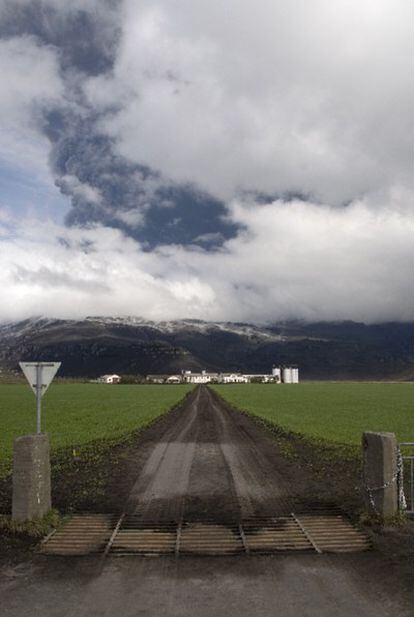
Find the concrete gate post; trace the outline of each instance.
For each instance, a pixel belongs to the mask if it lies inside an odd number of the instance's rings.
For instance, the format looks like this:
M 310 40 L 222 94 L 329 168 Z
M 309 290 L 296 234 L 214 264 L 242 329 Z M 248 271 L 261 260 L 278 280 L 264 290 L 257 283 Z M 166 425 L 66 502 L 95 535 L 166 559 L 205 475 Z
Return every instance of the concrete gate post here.
M 13 520 L 21 522 L 43 517 L 51 509 L 51 483 L 49 441 L 48 434 L 35 434 L 18 437 L 14 440 L 13 477 L 13 492 L 12 515 Z
M 394 433 L 388 433 L 364 432 L 362 439 L 363 469 L 363 475 L 365 502 L 367 510 L 384 518 L 393 516 L 398 513 L 398 493 L 397 470 L 397 441 Z

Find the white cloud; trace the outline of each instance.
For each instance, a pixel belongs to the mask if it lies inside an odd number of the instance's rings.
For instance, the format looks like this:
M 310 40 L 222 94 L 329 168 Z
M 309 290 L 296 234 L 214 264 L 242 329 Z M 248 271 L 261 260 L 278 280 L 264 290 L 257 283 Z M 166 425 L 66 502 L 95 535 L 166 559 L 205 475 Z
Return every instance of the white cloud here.
M 23 136 L 25 130 L 35 131 L 37 127 L 36 123 L 39 119 L 38 112 L 43 105 L 62 102 L 64 89 L 62 80 L 59 75 L 59 67 L 55 49 L 39 45 L 34 37 L 22 36 L 0 41 L 0 69 L 3 85 L 0 92 L 0 112 L 2 119 L 2 126 L 11 127 L 16 131 L 19 127 Z
M 142 211 L 135 209 L 131 209 L 131 210 L 115 212 L 115 218 L 119 220 L 127 225 L 131 228 L 136 228 L 142 225 L 144 220 L 144 215 Z
M 16 183 L 16 194 L 18 191 L 17 182 L 23 182 L 24 176 L 31 184 L 36 184 L 42 197 L 49 192 L 58 194 L 48 162 L 50 146 L 39 126 L 42 108 L 47 105 L 61 103 L 64 99 L 64 87 L 59 74 L 58 60 L 55 50 L 40 45 L 34 37 L 15 37 L 0 41 L 0 71 L 3 86 L 0 90 L 1 137 L 0 142 L 0 166 L 4 167 L 20 178 Z M 4 207 L 4 194 L 0 197 Z M 14 207 L 11 202 L 8 207 Z
M 40 313 L 62 316 L 137 314 L 153 319 L 187 317 L 237 320 L 318 319 L 349 319 L 373 321 L 414 319 L 414 292 L 409 283 L 414 265 L 414 190 L 412 132 L 414 124 L 414 5 L 403 0 L 315 0 L 242 2 L 147 0 L 124 0 L 120 17 L 123 27 L 113 69 L 95 78 L 69 71 L 61 78 L 58 50 L 27 36 L 0 41 L 0 69 L 5 86 L 0 93 L 0 112 L 3 121 L 0 160 L 52 182 L 46 163 L 49 145 L 38 131 L 39 110 L 45 105 L 66 104 L 66 95 L 81 115 L 103 113 L 98 129 L 115 139 L 117 151 L 132 161 L 162 171 L 162 175 L 142 179 L 141 212 L 132 208 L 113 216 L 138 227 L 163 178 L 189 182 L 227 201 L 229 218 L 245 229 L 215 254 L 195 247 L 163 246 L 149 253 L 116 230 L 100 227 L 84 230 L 0 216 L 1 289 L 6 290 L 0 308 L 0 319 L 11 319 Z M 277 194 L 295 191 L 308 196 L 308 201 L 277 201 L 261 205 L 241 201 L 241 191 Z M 101 194 L 69 173 L 64 179 L 74 194 L 99 204 Z M 98 0 L 77 1 L 72 7 L 94 9 Z M 48 0 L 48 4 L 65 12 L 69 4 L 59 0 Z M 214 231 L 198 236 L 200 242 L 214 238 Z M 108 8 L 107 28 L 113 14 Z
M 232 217 L 247 228 L 238 238 L 226 242 L 222 250 L 216 253 L 178 246 L 166 246 L 152 252 L 143 251 L 139 245 L 116 230 L 99 227 L 87 230 L 61 228 L 51 224 L 16 223 L 13 230 L 10 217 L 0 221 L 1 288 L 6 289 L 0 309 L 0 319 L 15 319 L 37 314 L 64 317 L 79 317 L 91 314 L 120 315 L 133 314 L 152 319 L 167 319 L 187 317 L 221 320 L 271 321 L 290 318 L 313 320 L 350 319 L 369 322 L 414 319 L 414 289 L 408 284 L 414 265 L 414 214 L 409 206 L 413 196 L 396 190 L 397 207 L 376 206 L 366 201 L 356 202 L 343 209 L 296 201 L 286 202 L 277 201 L 260 207 L 234 202 L 231 207 Z
M 62 187 L 63 187 L 76 197 L 82 198 L 90 203 L 101 203 L 102 197 L 98 189 L 80 181 L 76 176 L 68 174 L 62 177 L 59 182 Z
M 294 190 L 313 195 L 316 199 L 336 204 L 396 183 L 413 186 L 412 173 L 414 158 L 409 127 L 413 126 L 414 84 L 411 77 L 414 67 L 414 6 L 401 0 L 391 3 L 387 0 L 300 1 L 293 3 L 248 0 L 242 3 L 232 0 L 225 5 L 217 0 L 184 1 L 177 4 L 166 0 L 124 0 L 123 33 L 113 75 L 90 80 L 85 86 L 89 99 L 98 106 L 118 105 L 119 109 L 102 123 L 102 127 L 117 139 L 120 152 L 135 161 L 155 167 L 176 180 L 189 180 L 228 200 L 240 189 L 280 193 Z

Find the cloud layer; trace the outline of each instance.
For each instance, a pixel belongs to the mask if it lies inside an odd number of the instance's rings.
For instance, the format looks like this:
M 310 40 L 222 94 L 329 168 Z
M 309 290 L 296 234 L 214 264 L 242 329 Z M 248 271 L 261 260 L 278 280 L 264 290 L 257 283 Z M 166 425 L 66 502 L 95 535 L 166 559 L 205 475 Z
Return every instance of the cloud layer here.
M 225 7 L 217 0 L 173 3 L 168 0 L 127 0 L 124 4 L 124 27 L 112 73 L 89 79 L 84 88 L 94 106 L 119 108 L 102 120 L 101 126 L 115 138 L 120 152 L 129 158 L 162 170 L 178 181 L 192 181 L 218 197 L 229 199 L 242 190 L 272 193 L 301 192 L 316 199 L 338 204 L 395 182 L 412 184 L 413 155 L 407 128 L 411 126 L 414 101 L 413 64 L 413 28 L 414 8 L 399 0 L 392 4 L 387 0 L 357 2 L 347 0 L 306 2 L 227 2 Z
M 0 0 L 0 68 L 6 86 L 0 90 L 0 111 L 3 121 L 0 149 L 0 177 L 9 181 L 0 195 L 1 285 L 7 291 L 0 307 L 0 320 L 40 313 L 66 317 L 90 314 L 135 314 L 154 319 L 188 317 L 237 320 L 318 319 L 351 319 L 373 321 L 414 319 L 414 304 L 408 278 L 414 266 L 414 190 L 412 134 L 414 123 L 414 7 L 403 0 L 340 0 L 243 2 L 139 0 Z M 63 226 L 45 219 L 44 188 L 54 185 L 71 205 Z M 27 217 L 22 219 L 18 189 L 13 199 L 11 179 L 26 177 L 39 189 L 37 202 L 32 188 Z
M 298 318 L 307 320 L 348 319 L 370 322 L 414 319 L 414 289 L 408 283 L 414 261 L 414 215 L 405 204 L 406 195 L 395 195 L 401 206 L 392 210 L 373 208 L 367 202 L 358 202 L 342 209 L 297 201 L 285 202 L 278 201 L 261 206 L 232 203 L 231 216 L 247 230 L 224 244 L 220 251 L 207 251 L 195 246 L 166 245 L 149 252 L 118 230 L 102 227 L 86 230 L 61 228 L 50 224 L 35 227 L 29 222 L 18 227 L 4 217 L 0 228 L 2 269 L 0 275 L 0 288 L 8 290 L 1 303 L 0 318 L 7 319 L 42 314 L 61 317 L 80 317 L 86 314 L 139 315 L 152 319 L 171 319 L 185 317 L 219 320 L 271 321 Z

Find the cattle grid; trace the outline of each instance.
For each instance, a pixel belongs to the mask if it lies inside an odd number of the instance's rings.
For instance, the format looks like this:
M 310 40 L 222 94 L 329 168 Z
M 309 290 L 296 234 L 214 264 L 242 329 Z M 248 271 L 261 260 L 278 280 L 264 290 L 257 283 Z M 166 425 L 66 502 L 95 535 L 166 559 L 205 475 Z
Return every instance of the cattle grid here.
M 342 514 L 319 513 L 292 514 L 286 516 L 255 518 L 225 523 L 214 520 L 192 521 L 172 521 L 152 523 L 134 515 L 84 514 L 77 514 L 43 542 L 40 553 L 50 555 L 80 556 L 96 553 L 115 556 L 136 555 L 146 556 L 155 555 L 208 555 L 239 555 L 299 552 L 318 553 L 336 553 L 365 551 L 371 547 L 368 536 L 353 526 Z

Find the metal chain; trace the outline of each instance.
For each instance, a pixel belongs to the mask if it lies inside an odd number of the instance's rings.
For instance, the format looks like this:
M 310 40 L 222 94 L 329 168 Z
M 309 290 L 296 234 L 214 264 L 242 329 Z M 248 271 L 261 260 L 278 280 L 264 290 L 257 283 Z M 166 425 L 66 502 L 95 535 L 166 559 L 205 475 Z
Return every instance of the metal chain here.
M 404 491 L 404 465 L 402 453 L 400 448 L 398 445 L 397 450 L 397 470 L 398 492 L 398 501 L 399 511 L 402 512 L 407 509 L 407 502 Z
M 375 504 L 373 493 L 390 487 L 393 483 L 397 482 L 398 490 L 398 506 L 400 513 L 407 508 L 406 498 L 405 498 L 403 482 L 403 458 L 399 446 L 397 446 L 396 456 L 397 462 L 397 469 L 392 478 L 383 485 L 378 487 L 369 487 L 364 476 L 364 487 L 368 495 L 371 506 L 376 514 L 379 515 L 379 512 Z

